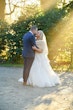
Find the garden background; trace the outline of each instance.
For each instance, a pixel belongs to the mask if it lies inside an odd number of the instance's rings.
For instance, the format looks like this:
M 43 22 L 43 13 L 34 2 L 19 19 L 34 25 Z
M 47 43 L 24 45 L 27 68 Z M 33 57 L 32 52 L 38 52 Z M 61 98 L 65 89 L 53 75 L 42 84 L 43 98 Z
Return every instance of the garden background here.
M 50 60 L 50 62 L 54 70 L 59 71 L 72 71 L 73 65 L 73 0 L 45 0 L 22 0 L 0 0 L 0 8 L 1 6 L 0 13 L 0 65 L 21 65 L 21 67 L 23 63 L 22 52 L 22 46 L 23 48 L 22 41 L 22 36 L 29 30 L 30 26 L 35 25 L 37 25 L 40 30 L 43 30 L 46 36 L 48 47 L 49 52 L 48 56 Z

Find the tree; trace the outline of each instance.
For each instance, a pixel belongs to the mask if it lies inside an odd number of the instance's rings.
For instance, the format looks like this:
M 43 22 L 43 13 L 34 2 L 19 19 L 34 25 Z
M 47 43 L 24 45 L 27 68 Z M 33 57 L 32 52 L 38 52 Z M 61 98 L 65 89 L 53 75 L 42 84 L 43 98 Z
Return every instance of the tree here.
M 4 19 L 5 17 L 5 0 L 0 0 L 0 19 Z

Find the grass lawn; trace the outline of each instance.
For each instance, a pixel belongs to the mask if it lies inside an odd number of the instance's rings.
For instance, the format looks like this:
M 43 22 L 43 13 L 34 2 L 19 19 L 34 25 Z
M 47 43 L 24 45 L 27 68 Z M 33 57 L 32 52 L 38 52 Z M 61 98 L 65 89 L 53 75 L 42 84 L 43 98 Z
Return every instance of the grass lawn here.
M 0 67 L 23 67 L 23 64 L 16 64 L 6 63 L 2 63 L 1 65 L 0 63 Z

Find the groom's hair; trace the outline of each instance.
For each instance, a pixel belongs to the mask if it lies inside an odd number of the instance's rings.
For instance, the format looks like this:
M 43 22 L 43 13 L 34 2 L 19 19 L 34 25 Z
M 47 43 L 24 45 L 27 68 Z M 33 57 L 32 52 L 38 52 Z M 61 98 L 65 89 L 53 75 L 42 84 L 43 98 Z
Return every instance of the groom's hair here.
M 31 27 L 30 30 L 37 30 L 38 29 L 36 25 L 35 25 Z

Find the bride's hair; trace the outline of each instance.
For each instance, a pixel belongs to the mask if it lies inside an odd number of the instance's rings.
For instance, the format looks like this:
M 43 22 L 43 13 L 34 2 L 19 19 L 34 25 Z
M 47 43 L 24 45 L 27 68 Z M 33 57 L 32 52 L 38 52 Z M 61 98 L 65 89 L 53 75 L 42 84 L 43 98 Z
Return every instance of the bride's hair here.
M 43 31 L 41 30 L 38 31 L 40 35 L 40 38 L 38 39 L 43 40 Z
M 40 35 L 39 41 L 40 40 L 44 41 L 45 47 L 44 51 L 47 56 L 48 54 L 48 48 L 47 44 L 46 37 L 43 31 L 41 30 L 38 31 Z

